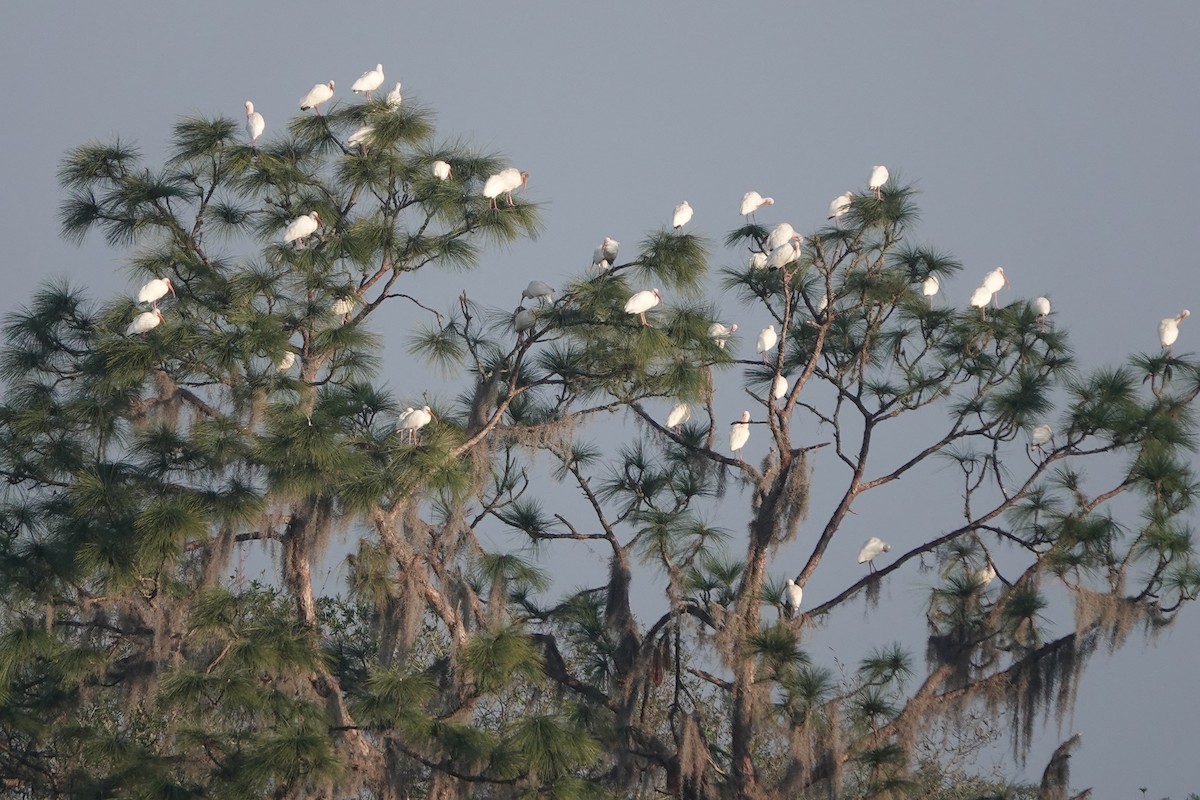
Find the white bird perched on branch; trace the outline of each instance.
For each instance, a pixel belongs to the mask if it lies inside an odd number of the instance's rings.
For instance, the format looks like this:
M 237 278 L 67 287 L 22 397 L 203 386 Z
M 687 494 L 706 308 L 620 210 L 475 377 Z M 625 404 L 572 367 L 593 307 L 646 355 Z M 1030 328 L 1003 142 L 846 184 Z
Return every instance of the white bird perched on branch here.
M 996 295 L 1000 289 L 1007 285 L 1007 280 L 1003 267 L 998 267 L 985 276 L 982 286 L 992 293 L 992 302 L 998 309 L 998 303 Z
M 689 404 L 684 402 L 680 402 L 672 409 L 667 418 L 666 425 L 667 428 L 676 430 L 691 418 L 691 410 Z
M 127 336 L 143 334 L 156 327 L 164 320 L 161 311 L 156 308 L 150 311 L 143 312 L 135 316 L 125 329 L 125 335 Z
M 765 269 L 767 265 L 768 257 L 766 253 L 760 252 L 753 252 L 750 257 L 749 266 L 751 270 L 761 269 Z
M 1045 331 L 1045 321 L 1051 311 L 1051 304 L 1048 298 L 1044 296 L 1040 296 L 1031 302 L 1031 306 L 1037 317 L 1038 327 L 1039 331 Z
M 794 234 L 790 239 L 772 250 L 767 260 L 766 267 L 771 270 L 782 269 L 788 264 L 798 261 L 801 256 L 801 246 L 803 239 L 799 234 Z
M 1049 424 L 1042 424 L 1033 428 L 1030 434 L 1030 441 L 1029 448 L 1037 451 L 1040 457 L 1045 458 L 1043 446 L 1048 443 L 1052 443 L 1054 438 L 1053 430 Z
M 400 416 L 396 429 L 406 435 L 411 444 L 416 444 L 418 431 L 434 419 L 430 407 L 426 405 L 420 409 L 407 408 Z
M 293 220 L 286 228 L 283 235 L 283 243 L 288 244 L 294 242 L 300 242 L 297 246 L 301 246 L 304 239 L 313 234 L 318 228 L 320 224 L 320 218 L 318 212 L 312 211 Z
M 738 461 L 742 460 L 741 451 L 747 442 L 749 437 L 750 431 L 749 425 L 750 419 L 750 411 L 743 411 L 740 420 L 731 424 L 729 443 L 731 451 L 738 455 Z
M 1177 339 L 1179 334 L 1179 324 L 1190 315 L 1190 311 L 1185 309 L 1176 316 L 1172 318 L 1166 318 L 1162 320 L 1159 325 L 1159 338 L 1161 346 L 1170 352 L 1172 346 Z
M 972 581 L 981 588 L 985 590 L 996 577 L 997 573 L 992 563 L 988 560 L 984 566 L 976 570 L 972 574 Z
M 535 311 L 531 309 L 527 309 L 520 305 L 514 314 L 513 321 L 514 330 L 519 334 L 531 329 L 536 323 L 537 316 Z
M 750 191 L 743 196 L 740 208 L 741 215 L 748 218 L 754 214 L 761 207 L 767 205 L 772 205 L 774 202 L 773 198 L 761 196 L 757 191 Z
M 311 107 L 317 115 L 320 115 L 319 106 L 332 98 L 334 93 L 335 82 L 331 80 L 328 84 L 316 84 L 299 102 L 301 110 L 307 110 Z
M 840 226 L 840 218 L 848 212 L 851 206 L 853 197 L 853 193 L 849 191 L 838 196 L 830 203 L 828 219 L 835 219 Z
M 791 619 L 799 612 L 803 597 L 803 589 L 795 583 L 793 579 L 790 578 L 786 580 L 785 585 L 781 594 L 781 607 L 786 618 Z
M 526 288 L 522 291 L 522 298 L 527 299 L 537 299 L 540 305 L 553 300 L 554 289 L 545 282 L 535 280 L 530 282 Z
M 432 173 L 435 178 L 444 181 L 449 179 L 452 174 L 452 169 L 450 164 L 443 160 L 435 160 L 432 165 Z
M 609 237 L 605 237 L 600 245 L 595 249 L 592 262 L 592 267 L 604 271 L 612 267 L 615 263 L 619 249 L 620 242 Z
M 685 200 L 676 207 L 673 214 L 672 223 L 673 229 L 679 230 L 689 222 L 693 215 L 693 210 L 689 203 Z
M 981 286 L 974 290 L 969 301 L 971 306 L 979 308 L 981 312 L 981 317 L 986 321 L 986 309 L 988 305 L 992 300 L 993 293 L 985 286 Z
M 348 136 L 347 145 L 350 147 L 363 146 L 365 152 L 368 139 L 373 132 L 375 126 L 367 124 L 360 127 Z
M 513 167 L 509 167 L 491 176 L 486 180 L 483 190 L 483 196 L 489 199 L 491 208 L 498 209 L 498 198 L 502 193 L 506 198 L 508 206 L 515 205 L 512 196 L 514 190 L 527 188 L 529 173 L 520 171 Z
M 796 232 L 791 224 L 784 222 L 774 227 L 769 235 L 765 244 L 765 251 L 769 253 L 790 240 L 796 236 Z
M 141 287 L 137 295 L 137 299 L 139 303 L 150 303 L 156 310 L 158 300 L 162 299 L 168 292 L 175 296 L 175 291 L 169 278 L 164 277 L 151 280 Z
M 922 289 L 923 294 L 928 300 L 929 309 L 932 309 L 934 296 L 940 291 L 940 283 L 937 277 L 931 274 L 924 281 Z
M 878 537 L 872 536 L 865 542 L 858 555 L 858 564 L 867 563 L 871 572 L 876 571 L 873 563 L 873 559 L 881 554 L 890 551 L 890 545 Z
M 287 351 L 283 355 L 275 364 L 276 370 L 279 372 L 283 372 L 288 370 L 296 363 L 297 357 L 295 353 L 291 351 Z
M 373 91 L 383 84 L 385 78 L 381 64 L 377 64 L 374 69 L 364 72 L 352 85 L 352 92 L 360 94 L 364 94 L 370 97 Z
M 394 87 L 386 96 L 385 101 L 389 109 L 394 110 L 400 108 L 402 101 L 401 88 L 402 84 L 398 81 Z
M 881 189 L 888 181 L 890 176 L 887 167 L 882 165 L 877 165 L 872 168 L 868 183 L 868 188 L 874 192 L 876 199 L 881 199 Z
M 772 399 L 777 400 L 784 398 L 788 392 L 789 384 L 788 378 L 782 375 L 778 375 L 773 379 L 772 386 Z
M 337 299 L 330 305 L 330 309 L 333 314 L 342 318 L 343 325 L 347 321 L 349 316 L 354 310 L 357 304 L 357 299 L 349 296 L 345 296 Z
M 773 324 L 771 324 L 761 331 L 757 339 L 756 352 L 760 354 L 764 363 L 767 363 L 767 353 L 774 349 L 778 341 L 778 335 L 775 330 Z
M 720 348 L 724 349 L 728 340 L 738 329 L 737 323 L 727 326 L 718 322 L 714 322 L 710 327 L 708 331 L 709 335 Z
M 245 102 L 246 118 L 246 131 L 250 138 L 250 143 L 253 148 L 265 129 L 265 121 L 261 113 L 255 111 L 254 104 L 248 100 Z
M 643 327 L 648 327 L 645 312 L 659 304 L 661 297 L 657 288 L 649 290 L 644 290 L 636 293 L 630 297 L 624 307 L 626 313 L 639 315 Z

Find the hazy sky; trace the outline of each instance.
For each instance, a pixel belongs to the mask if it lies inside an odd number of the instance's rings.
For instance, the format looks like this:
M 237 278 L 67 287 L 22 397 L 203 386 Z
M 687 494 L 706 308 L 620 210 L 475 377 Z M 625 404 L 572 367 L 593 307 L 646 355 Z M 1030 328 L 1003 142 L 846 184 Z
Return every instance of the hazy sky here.
M 240 119 L 247 98 L 267 117 L 267 138 L 284 128 L 299 99 L 314 83 L 335 80 L 343 103 L 357 75 L 382 61 L 388 83 L 436 110 L 439 133 L 503 152 L 532 175 L 528 196 L 544 204 L 544 235 L 488 255 L 477 273 L 421 276 L 417 287 L 435 304 L 446 308 L 466 285 L 476 298 L 512 296 L 534 277 L 557 283 L 585 267 L 603 235 L 620 239 L 629 255 L 646 231 L 668 223 L 674 205 L 686 198 L 696 210 L 692 228 L 717 242 L 738 223 L 737 202 L 751 188 L 777 200 L 760 218 L 814 229 L 834 195 L 864 187 L 871 165 L 883 164 L 919 186 L 922 217 L 915 239 L 957 255 L 967 268 L 941 300 L 961 305 L 986 271 L 1003 264 L 1011 282 L 1002 299 L 1049 295 L 1086 368 L 1112 363 L 1124 353 L 1155 350 L 1157 322 L 1200 300 L 1192 197 L 1200 180 L 1199 3 L 1075 2 L 801 4 L 779 3 L 537 3 L 254 3 L 213 0 L 203 3 L 9 4 L 0 34 L 0 103 L 4 109 L 2 206 L 4 313 L 22 305 L 42 280 L 63 276 L 103 297 L 132 288 L 121 257 L 93 236 L 79 249 L 58 238 L 56 167 L 65 149 L 86 141 L 121 136 L 155 158 L 179 115 L 220 113 Z M 1095 786 L 1097 797 L 1181 797 L 1200 788 L 1194 757 L 1200 726 L 1194 684 L 1200 645 L 1200 608 L 1192 610 L 1153 650 L 1135 642 L 1115 657 L 1098 656 L 1084 682 L 1071 730 L 1085 733 L 1072 765 L 1073 786 Z M 428 385 L 401 345 L 412 320 L 399 316 L 373 324 L 389 343 L 382 377 L 399 395 L 452 397 L 455 390 Z M 885 537 L 924 536 L 923 508 L 907 486 L 876 519 L 906 519 Z M 741 324 L 745 353 L 763 323 L 729 298 L 721 299 L 727 320 Z M 901 574 L 884 591 L 884 603 L 916 597 L 931 577 Z M 1029 757 L 1038 772 L 1060 737 L 1052 731 Z M 1185 323 L 1177 350 L 1194 351 L 1200 322 Z M 809 598 L 823 600 L 846 574 L 809 585 Z M 836 543 L 848 564 L 868 530 Z M 746 498 L 738 508 L 726 525 L 741 531 Z M 718 398 L 731 419 L 744 401 Z M 748 448 L 747 458 L 762 458 L 764 436 Z M 736 255 L 717 249 L 716 264 L 732 264 Z

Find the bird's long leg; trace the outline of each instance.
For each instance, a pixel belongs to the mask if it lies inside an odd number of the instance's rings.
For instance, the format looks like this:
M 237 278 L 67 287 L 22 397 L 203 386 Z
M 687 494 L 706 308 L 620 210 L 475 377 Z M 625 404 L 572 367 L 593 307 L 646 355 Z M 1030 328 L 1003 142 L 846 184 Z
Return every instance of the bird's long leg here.
M 645 312 L 641 312 L 639 315 L 643 327 L 649 327 L 648 322 L 645 315 Z

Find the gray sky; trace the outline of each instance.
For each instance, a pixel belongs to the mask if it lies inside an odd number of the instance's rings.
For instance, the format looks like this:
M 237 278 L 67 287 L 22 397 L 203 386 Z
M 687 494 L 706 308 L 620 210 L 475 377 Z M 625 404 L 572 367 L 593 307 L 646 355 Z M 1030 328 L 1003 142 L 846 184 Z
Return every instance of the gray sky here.
M 247 98 L 267 117 L 267 138 L 281 130 L 313 83 L 336 80 L 341 103 L 357 75 L 382 61 L 390 85 L 437 110 L 439 132 L 503 152 L 532 175 L 528 196 L 545 204 L 542 238 L 488 254 L 469 282 L 473 296 L 518 294 L 532 277 L 556 283 L 586 267 L 602 236 L 614 236 L 629 255 L 646 231 L 668 223 L 674 205 L 686 198 L 696 210 L 692 229 L 718 242 L 736 224 L 740 195 L 753 188 L 777 200 L 760 219 L 814 229 L 834 195 L 863 187 L 874 163 L 917 183 L 922 216 L 915 240 L 951 252 L 967 265 L 963 277 L 946 287 L 941 301 L 962 304 L 986 271 L 1003 264 L 1011 282 L 1001 299 L 1049 295 L 1057 324 L 1070 330 L 1084 368 L 1113 363 L 1116 354 L 1155 350 L 1157 321 L 1200 301 L 1190 199 L 1200 181 L 1199 3 L 1042 2 L 857 4 L 727 3 L 702 12 L 697 3 L 466 3 L 260 4 L 214 0 L 177 6 L 156 2 L 10 5 L 0 37 L 0 99 L 5 115 L 0 223 L 8 247 L 0 271 L 8 287 L 0 311 L 16 309 L 47 278 L 66 277 L 102 297 L 132 288 L 118 253 L 92 237 L 80 249 L 58 239 L 56 167 L 66 148 L 118 135 L 139 144 L 154 162 L 179 115 L 220 113 L 240 119 Z M 1098 655 L 1080 692 L 1076 718 L 1062 734 L 1082 729 L 1085 741 L 1073 761 L 1073 785 L 1097 787 L 1096 797 L 1182 796 L 1200 787 L 1191 755 L 1199 732 L 1192 675 L 1200 650 L 1200 615 L 1193 610 L 1151 650 L 1136 642 L 1112 659 Z M 835 544 L 848 564 L 873 521 L 913 518 L 910 530 L 878 531 L 901 540 L 926 535 L 911 485 L 864 512 L 863 531 Z M 412 319 L 400 315 L 374 325 L 390 343 L 382 376 L 399 394 L 454 396 L 453 388 L 404 385 L 415 372 L 401 343 Z M 435 305 L 448 306 L 469 281 L 462 275 L 432 274 L 416 282 Z M 725 318 L 741 325 L 743 354 L 765 323 L 724 297 Z M 915 598 L 931 578 L 913 573 L 884 589 L 884 604 Z M 806 601 L 826 598 L 855 574 L 834 572 L 826 583 L 810 582 Z M 733 419 L 743 405 L 730 372 L 719 407 Z M 1185 323 L 1177 350 L 1195 351 L 1200 322 Z M 1039 771 L 1057 740 L 1052 733 L 1029 758 Z M 860 631 L 851 613 L 821 634 L 835 647 L 841 622 Z M 752 461 L 764 455 L 761 437 L 747 448 Z M 732 263 L 736 255 L 717 250 L 716 265 Z M 739 533 L 744 523 L 735 515 L 725 524 Z

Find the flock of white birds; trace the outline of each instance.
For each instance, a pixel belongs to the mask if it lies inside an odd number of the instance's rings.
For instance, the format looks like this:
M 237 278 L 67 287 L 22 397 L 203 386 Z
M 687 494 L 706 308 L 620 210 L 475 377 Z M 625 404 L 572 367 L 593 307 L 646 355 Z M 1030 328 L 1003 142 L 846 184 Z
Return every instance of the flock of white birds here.
M 801 259 L 804 238 L 786 221 L 773 227 L 761 252 L 754 252 L 749 260 L 751 269 L 784 269 Z M 127 336 L 144 335 L 165 321 L 157 303 L 175 290 L 169 278 L 163 277 L 148 281 L 137 293 L 137 301 L 151 308 L 136 315 L 124 330 Z M 481 191 L 492 209 L 498 209 L 501 195 L 509 206 L 515 205 L 511 194 L 527 187 L 530 173 L 509 167 L 487 178 Z M 520 337 L 536 325 L 537 311 L 524 307 L 524 300 L 536 300 L 540 306 L 553 301 L 554 288 L 535 279 L 522 291 L 522 303 L 513 314 L 513 328 Z M 987 306 L 999 308 L 997 293 L 1009 283 L 1003 268 L 999 267 L 986 274 L 981 285 L 973 291 L 968 302 L 986 319 Z M 322 221 L 316 210 L 293 219 L 283 230 L 282 245 L 301 249 L 310 237 L 320 232 Z M 417 409 L 409 407 L 400 413 L 397 428 L 410 443 L 416 444 L 421 429 L 435 418 L 428 405 Z M 642 326 L 650 327 L 646 314 L 663 300 L 657 287 L 633 293 L 624 306 L 625 313 L 638 316 Z M 315 84 L 299 101 L 299 109 L 321 115 L 320 106 L 334 98 L 335 82 Z M 750 435 L 751 413 L 747 410 L 730 426 L 729 449 L 740 460 Z M 604 272 L 615 265 L 620 243 L 606 236 L 593 253 L 592 266 Z M 1158 326 L 1161 347 L 1169 352 L 1179 335 L 1179 324 L 1191 314 L 1187 309 L 1175 316 L 1163 319 Z M 379 63 L 352 84 L 352 92 L 370 97 L 386 80 Z M 766 365 L 771 352 L 780 358 L 779 335 L 770 324 L 757 336 L 756 351 Z M 246 130 L 251 146 L 255 148 L 267 125 L 250 100 L 245 102 Z M 775 204 L 774 199 L 751 190 L 743 196 L 739 211 L 749 222 L 760 208 Z M 804 592 L 790 578 L 783 589 L 781 604 L 789 619 L 799 610 Z M 863 545 L 857 560 L 874 571 L 874 558 L 890 550 L 890 545 L 874 536 Z M 827 218 L 839 225 L 852 206 L 854 193 L 849 190 L 831 201 Z M 1042 424 L 1032 429 L 1028 449 L 1044 458 L 1044 446 L 1053 441 L 1052 427 Z M 876 165 L 870 172 L 867 188 L 878 200 L 891 176 L 886 166 Z M 669 413 L 665 427 L 676 431 L 691 418 L 690 404 L 680 401 Z M 692 220 L 694 211 L 686 200 L 675 207 L 671 222 L 673 230 L 680 231 Z M 708 334 L 723 349 L 739 326 L 714 322 Z M 357 298 L 338 298 L 329 309 L 346 322 L 356 305 Z M 373 127 L 366 125 L 350 134 L 346 146 L 367 148 Z M 1031 302 L 1041 329 L 1051 309 L 1050 300 L 1042 295 Z M 931 307 L 941 288 L 937 276 L 929 275 L 921 288 Z M 788 378 L 780 373 L 772 381 L 771 397 L 776 400 L 786 397 L 789 387 Z M 451 179 L 453 167 L 440 159 L 431 165 L 432 176 L 443 181 Z M 400 82 L 385 98 L 389 108 L 398 109 L 402 102 Z M 290 350 L 275 365 L 280 372 L 290 369 L 298 359 Z M 990 564 L 974 576 L 985 585 L 996 575 Z M 822 314 L 831 300 L 826 295 L 813 310 Z

